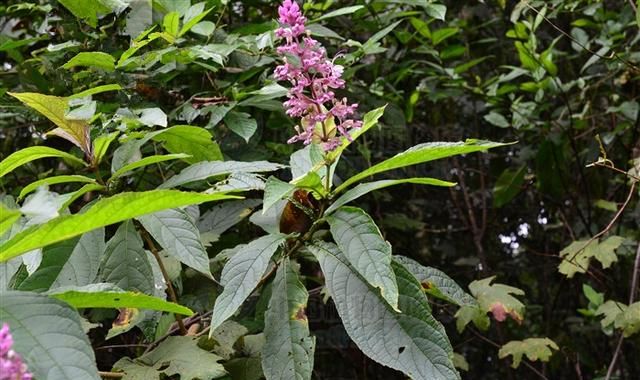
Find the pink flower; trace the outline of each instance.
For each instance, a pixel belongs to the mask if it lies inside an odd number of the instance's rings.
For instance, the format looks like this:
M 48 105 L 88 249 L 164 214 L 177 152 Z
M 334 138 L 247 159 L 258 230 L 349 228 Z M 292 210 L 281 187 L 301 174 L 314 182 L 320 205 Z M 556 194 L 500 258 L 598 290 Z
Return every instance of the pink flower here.
M 282 56 L 284 63 L 275 68 L 274 77 L 280 81 L 289 81 L 292 86 L 287 94 L 288 100 L 282 103 L 288 116 L 301 119 L 301 126 L 295 126 L 297 134 L 288 140 L 288 144 L 301 141 L 305 144 L 320 143 L 325 151 L 335 150 L 340 144 L 342 135 L 350 140 L 349 130 L 361 127 L 362 122 L 348 118 L 355 113 L 358 104 L 348 104 L 346 98 L 337 101 L 333 90 L 345 88 L 345 82 L 342 78 L 344 68 L 328 58 L 326 51 L 319 42 L 311 37 L 305 26 L 306 19 L 303 15 L 297 3 L 293 0 L 285 0 L 278 9 L 280 26 L 275 34 L 284 39 L 284 44 L 276 49 L 278 54 Z
M 22 362 L 22 358 L 19 354 L 12 350 L 13 343 L 13 339 L 10 333 L 8 324 L 4 323 L 0 331 L 0 380 L 32 380 L 33 376 L 28 371 L 26 364 Z

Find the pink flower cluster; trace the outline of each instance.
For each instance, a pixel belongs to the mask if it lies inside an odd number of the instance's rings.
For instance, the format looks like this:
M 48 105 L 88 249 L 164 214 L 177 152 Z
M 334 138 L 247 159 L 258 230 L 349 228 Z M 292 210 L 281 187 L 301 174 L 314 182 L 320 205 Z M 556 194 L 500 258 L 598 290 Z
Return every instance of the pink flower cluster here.
M 278 53 L 283 56 L 284 62 L 275 69 L 274 75 L 277 80 L 286 80 L 293 84 L 287 95 L 288 99 L 284 104 L 287 114 L 292 117 L 301 119 L 301 123 L 295 127 L 297 134 L 290 139 L 288 143 L 303 141 L 305 145 L 315 142 L 321 143 L 325 151 L 332 151 L 341 144 L 340 135 L 350 139 L 349 130 L 361 127 L 362 122 L 351 118 L 357 108 L 357 104 L 348 104 L 346 98 L 337 99 L 333 90 L 345 88 L 345 82 L 342 78 L 343 67 L 328 59 L 326 51 L 319 42 L 311 37 L 305 26 L 306 20 L 295 0 L 285 0 L 279 8 L 279 21 L 281 26 L 276 32 L 276 36 L 284 38 L 285 44 L 277 48 Z
M 28 372 L 26 364 L 23 363 L 19 354 L 12 350 L 13 343 L 13 339 L 10 333 L 8 325 L 5 322 L 0 330 L 0 380 L 32 380 L 33 376 Z

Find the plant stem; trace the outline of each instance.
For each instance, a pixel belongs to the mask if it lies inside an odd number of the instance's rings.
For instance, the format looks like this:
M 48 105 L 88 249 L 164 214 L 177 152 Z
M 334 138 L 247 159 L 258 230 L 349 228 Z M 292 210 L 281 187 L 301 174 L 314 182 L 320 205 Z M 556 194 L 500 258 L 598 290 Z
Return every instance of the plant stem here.
M 99 374 L 102 378 L 119 379 L 124 377 L 124 373 L 112 372 L 98 371 Z
M 159 252 L 150 236 L 147 231 L 141 228 L 142 235 L 148 246 L 151 252 L 155 258 L 158 264 L 164 279 L 167 286 L 167 290 L 170 300 L 178 305 L 178 300 L 170 278 L 161 258 Z M 181 316 L 177 314 L 174 314 L 175 319 L 179 327 L 180 331 L 182 335 L 186 335 L 187 331 L 184 324 Z

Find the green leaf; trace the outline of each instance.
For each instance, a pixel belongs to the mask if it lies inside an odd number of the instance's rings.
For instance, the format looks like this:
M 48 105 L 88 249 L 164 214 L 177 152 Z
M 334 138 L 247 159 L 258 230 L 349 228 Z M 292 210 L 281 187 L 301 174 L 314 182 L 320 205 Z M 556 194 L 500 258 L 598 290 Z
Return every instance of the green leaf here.
M 433 45 L 435 46 L 439 44 L 450 37 L 454 36 L 455 35 L 459 32 L 459 28 L 455 27 L 444 27 L 446 28 L 441 28 L 436 30 L 432 32 L 431 37 Z
M 0 203 L 0 236 L 4 235 L 5 232 L 20 218 L 21 214 L 19 210 L 7 208 L 4 204 Z
M 552 350 L 558 350 L 559 348 L 555 342 L 548 338 L 529 338 L 522 341 L 510 341 L 501 347 L 498 354 L 499 358 L 504 358 L 510 355 L 513 356 L 512 368 L 518 368 L 524 354 L 530 361 L 535 361 L 539 360 L 543 362 L 548 362 L 552 354 Z
M 153 190 L 145 192 L 123 193 L 107 198 L 101 199 L 85 212 L 81 214 L 67 215 L 53 219 L 41 225 L 32 227 L 19 233 L 11 239 L 0 244 L 0 263 L 26 252 L 62 241 L 95 229 L 161 210 L 226 199 L 237 199 L 238 197 L 218 193 L 210 194 L 205 194 L 167 190 Z
M 217 241 L 221 234 L 244 219 L 252 213 L 254 208 L 261 204 L 261 200 L 257 199 L 247 199 L 243 200 L 226 202 L 214 205 L 214 207 L 201 216 L 198 222 L 198 227 L 201 232 L 201 236 L 205 242 Z
M 502 128 L 509 128 L 511 125 L 507 119 L 500 113 L 496 111 L 491 111 L 483 117 L 485 121 L 486 121 L 495 126 Z
M 456 185 L 456 183 L 430 178 L 405 178 L 407 179 L 393 180 L 383 180 L 360 184 L 346 192 L 332 203 L 332 205 L 324 213 L 328 215 L 340 207 L 370 192 L 391 186 L 407 183 L 426 185 L 450 187 Z
M 489 328 L 490 324 L 490 320 L 485 311 L 481 310 L 479 306 L 464 305 L 457 311 L 455 315 L 456 321 L 456 327 L 459 333 L 461 333 L 469 323 L 473 321 L 474 325 L 480 329 L 480 330 L 485 331 Z
M 152 140 L 162 142 L 164 148 L 172 154 L 184 153 L 190 156 L 183 159 L 185 161 L 192 164 L 202 161 L 219 161 L 223 160 L 223 156 L 217 143 L 213 141 L 213 137 L 209 131 L 203 128 L 199 127 L 184 125 L 179 125 L 168 128 L 153 136 Z
M 615 322 L 620 314 L 621 314 L 626 310 L 628 306 L 622 303 L 611 300 L 608 300 L 599 306 L 596 311 L 595 315 L 604 317 L 601 321 L 601 327 L 605 330 L 609 329 Z
M 42 380 L 80 379 L 93 380 L 100 380 L 93 351 L 90 343 L 82 328 L 81 321 L 78 313 L 65 303 L 37 293 L 16 291 L 0 292 L 0 321 L 7 323 L 10 327 L 14 342 L 13 349 L 22 356 L 35 378 Z
M 160 379 L 161 374 L 165 378 L 179 376 L 181 380 L 191 380 L 196 379 L 200 380 L 220 378 L 226 374 L 224 367 L 218 363 L 222 358 L 198 347 L 198 339 L 187 336 L 170 336 L 153 350 L 133 360 L 126 357 L 119 360 L 114 366 L 114 370 L 125 372 L 124 380 L 147 380 Z
M 269 172 L 284 168 L 281 165 L 265 161 L 244 162 L 238 161 L 207 161 L 194 164 L 186 168 L 176 175 L 170 178 L 157 188 L 170 188 L 197 181 L 205 180 L 211 177 L 225 175 L 238 172 L 251 173 Z
M 224 267 L 221 276 L 221 283 L 224 287 L 223 291 L 216 299 L 213 311 L 209 336 L 226 320 L 234 314 L 259 283 L 266 271 L 271 258 L 280 245 L 284 243 L 286 236 L 281 234 L 273 234 L 261 237 L 244 246 L 235 254 L 231 258 Z
M 25 164 L 35 160 L 50 157 L 56 157 L 65 159 L 86 165 L 82 160 L 77 157 L 70 154 L 53 148 L 42 146 L 34 146 L 30 147 L 24 148 L 13 153 L 0 162 L 0 179 L 15 169 Z
M 189 9 L 185 14 L 183 21 L 184 23 L 183 27 L 179 30 L 178 36 L 182 36 L 192 29 L 195 25 L 199 23 L 204 17 L 214 9 L 212 7 L 204 12 L 205 2 L 193 5 Z
M 566 275 L 568 278 L 572 278 L 576 273 L 586 273 L 592 258 L 597 259 L 602 265 L 604 269 L 610 267 L 612 263 L 617 261 L 615 250 L 623 243 L 625 239 L 619 236 L 611 236 L 600 242 L 596 240 L 581 240 L 575 241 L 560 251 L 560 255 L 563 259 L 558 268 L 559 272 Z
M 380 163 L 375 165 L 364 171 L 348 179 L 337 188 L 336 187 L 335 192 L 339 192 L 356 182 L 367 177 L 383 172 L 408 166 L 427 162 L 456 155 L 465 154 L 481 151 L 485 151 L 491 148 L 503 146 L 507 144 L 478 140 L 468 140 L 464 142 L 436 142 L 419 144 Z
M 62 68 L 67 69 L 79 66 L 84 67 L 94 67 L 99 68 L 108 72 L 111 72 L 115 70 L 115 58 L 107 53 L 101 52 L 81 52 L 72 58 L 63 65 Z
M 65 210 L 77 199 L 81 197 L 85 194 L 93 191 L 100 192 L 105 190 L 104 186 L 97 184 L 91 184 L 91 183 L 83 186 L 79 189 L 74 192 L 69 194 L 65 194 L 68 198 L 64 203 L 58 210 Z
M 113 173 L 111 179 L 115 179 L 116 178 L 124 175 L 135 169 L 143 167 L 157 163 L 189 157 L 190 156 L 186 154 L 181 153 L 177 154 L 156 155 L 145 157 L 137 161 L 125 165 Z
M 494 196 L 493 203 L 495 207 L 499 208 L 503 206 L 513 199 L 521 190 L 524 182 L 527 167 L 524 165 L 515 170 L 509 169 L 504 170 L 497 180 L 493 190 Z
M 143 242 L 132 221 L 128 220 L 120 225 L 115 234 L 107 243 L 103 259 L 100 266 L 100 280 L 103 282 L 112 283 L 122 289 L 148 294 L 154 294 L 154 286 L 153 269 L 143 246 Z
M 86 97 L 105 92 L 122 90 L 121 86 L 117 84 L 110 84 L 108 85 L 103 85 L 94 87 L 72 95 L 67 98 L 68 100 L 74 99 L 78 99 Z
M 490 284 L 496 277 L 492 276 L 484 279 L 474 281 L 468 286 L 471 293 L 477 300 L 480 307 L 483 313 L 491 312 L 497 321 L 504 321 L 508 315 L 517 322 L 521 322 L 523 319 L 524 305 L 516 298 L 511 295 L 524 295 L 524 291 L 520 289 L 502 284 Z
M 392 263 L 400 294 L 398 305 L 400 312 L 395 311 L 381 296 L 378 290 L 372 287 L 349 263 L 334 244 L 321 243 L 308 246 L 309 250 L 318 258 L 327 286 L 347 333 L 360 350 L 376 362 L 400 371 L 415 380 L 451 380 L 460 378 L 452 363 L 453 351 L 443 327 L 432 315 L 428 302 L 417 280 L 399 264 Z
M 395 310 L 398 306 L 398 287 L 394 273 L 391 267 L 391 246 L 382 236 L 377 226 L 368 214 L 358 208 L 343 206 L 327 218 L 334 239 L 342 252 L 359 274 L 368 281 L 370 285 L 380 290 L 382 296 Z
M 82 20 L 95 29 L 97 25 L 98 15 L 108 13 L 112 10 L 106 6 L 100 1 L 72 0 L 59 0 L 57 1 L 66 8 L 77 18 Z
M 629 337 L 639 332 L 640 332 L 640 302 L 636 302 L 628 306 L 625 306 L 625 310 L 618 314 L 616 318 L 614 326 L 617 328 L 622 330 L 624 337 Z
M 467 293 L 453 280 L 443 272 L 435 268 L 423 266 L 416 261 L 407 257 L 395 255 L 394 260 L 400 264 L 414 276 L 420 283 L 425 292 L 437 298 L 441 299 L 459 306 L 477 306 L 477 302 L 472 296 Z
M 99 228 L 82 235 L 68 258 L 63 264 L 60 270 L 51 285 L 52 289 L 63 286 L 82 286 L 92 284 L 97 276 L 101 258 L 106 248 L 105 243 L 105 232 L 104 228 Z M 47 259 L 45 254 L 43 260 Z
M 81 120 L 67 119 L 66 112 L 68 108 L 68 98 L 40 94 L 38 93 L 7 93 L 16 98 L 26 105 L 39 112 L 56 125 L 59 128 L 49 132 L 59 136 L 71 142 L 83 150 L 84 154 L 91 155 L 91 148 L 89 132 L 89 126 L 85 120 Z
M 179 30 L 180 16 L 179 12 L 170 12 L 164 16 L 163 23 L 163 30 L 167 33 L 173 37 L 178 37 Z
M 18 197 L 18 199 L 21 199 L 41 186 L 47 186 L 56 184 L 67 183 L 96 183 L 94 179 L 80 175 L 63 175 L 59 176 L 48 177 L 31 183 L 23 188 Z
M 273 175 L 267 179 L 265 186 L 264 193 L 263 207 L 262 214 L 264 214 L 275 204 L 282 199 L 285 199 L 293 193 L 296 187 L 289 183 L 282 181 L 275 177 Z
M 310 336 L 308 323 L 305 309 L 308 298 L 308 293 L 290 264 L 289 259 L 285 258 L 278 268 L 272 287 L 271 296 L 268 309 L 265 314 L 265 326 L 264 330 L 265 342 L 262 352 L 262 367 L 266 378 L 276 380 L 310 380 L 313 371 L 315 339 Z
M 310 23 L 314 23 L 323 20 L 336 17 L 338 16 L 351 14 L 356 12 L 359 10 L 364 8 L 364 6 L 362 5 L 354 5 L 356 6 L 351 6 L 345 7 L 326 13 L 321 16 L 310 21 Z
M 183 306 L 163 300 L 159 298 L 143 294 L 129 291 L 125 291 L 112 284 L 104 283 L 97 283 L 88 285 L 76 287 L 72 286 L 59 287 L 46 293 L 53 298 L 59 299 L 75 308 L 131 308 L 155 310 L 167 312 L 189 316 L 193 315 L 193 311 Z
M 254 135 L 257 129 L 257 123 L 255 119 L 251 118 L 250 114 L 241 112 L 233 111 L 229 111 L 224 117 L 224 121 L 226 126 L 232 131 L 236 134 L 241 137 L 247 142 L 249 142 L 250 138 Z
M 363 123 L 362 127 L 355 130 L 350 134 L 351 140 L 343 137 L 340 145 L 333 151 L 327 153 L 327 160 L 332 161 L 337 160 L 345 149 L 360 136 L 365 133 L 373 127 L 377 125 L 379 119 L 384 113 L 386 105 L 373 110 L 366 113 L 363 118 Z M 296 177 L 294 174 L 294 178 Z
M 119 133 L 118 131 L 105 135 L 101 135 L 94 139 L 93 144 L 93 162 L 96 167 L 102 160 L 102 159 L 106 154 L 111 143 L 118 137 Z
M 205 249 L 202 243 L 199 231 L 191 218 L 185 211 L 178 209 L 169 209 L 158 212 L 142 216 L 137 218 L 151 235 L 165 250 L 169 255 L 177 259 L 181 262 L 203 274 L 209 278 L 213 278 L 210 271 L 209 264 L 209 258 Z
M 42 261 L 36 271 L 19 284 L 17 290 L 41 292 L 48 290 L 51 286 L 59 274 L 62 268 L 69 258 L 78 242 L 77 238 L 64 241 L 45 248 L 42 253 Z
M 425 10 L 428 15 L 434 18 L 439 20 L 444 21 L 446 16 L 447 8 L 445 5 L 441 4 L 428 4 L 425 6 Z

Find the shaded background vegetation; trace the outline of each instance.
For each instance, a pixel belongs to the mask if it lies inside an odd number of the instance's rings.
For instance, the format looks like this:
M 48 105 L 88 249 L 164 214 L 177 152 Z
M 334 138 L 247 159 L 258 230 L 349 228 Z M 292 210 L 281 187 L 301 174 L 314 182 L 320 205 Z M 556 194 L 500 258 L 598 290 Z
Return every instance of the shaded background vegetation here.
M 416 168 L 411 176 L 430 176 L 459 182 L 452 190 L 406 185 L 363 197 L 358 204 L 380 221 L 384 234 L 397 252 L 445 271 L 461 285 L 496 274 L 499 281 L 525 290 L 526 315 L 522 324 L 494 322 L 487 333 L 469 329 L 457 335 L 452 308 L 436 304 L 436 315 L 446 325 L 456 352 L 465 356 L 470 369 L 462 375 L 469 379 L 540 378 L 530 367 L 509 368 L 510 359 L 498 359 L 496 345 L 533 336 L 550 336 L 561 348 L 547 364 L 533 366 L 550 378 L 595 379 L 605 374 L 619 336 L 601 331 L 599 317 L 577 310 L 589 308 L 582 286 L 586 283 L 609 299 L 627 300 L 635 247 L 640 237 L 640 204 L 637 192 L 630 194 L 626 176 L 603 167 L 586 167 L 605 154 L 622 172 L 640 164 L 638 77 L 640 70 L 639 31 L 631 1 L 556 0 L 523 2 L 488 0 L 484 2 L 442 1 L 447 8 L 445 21 L 438 20 L 417 1 L 325 1 L 304 4 L 310 20 L 342 6 L 365 5 L 358 12 L 321 21 L 315 31 L 347 67 L 348 96 L 359 103 L 361 112 L 389 103 L 380 128 L 360 142 L 344 159 L 342 174 L 353 173 L 420 142 L 478 138 L 517 143 L 495 151 Z M 0 158 L 28 145 L 44 144 L 66 150 L 78 149 L 61 139 L 44 136 L 51 124 L 6 95 L 6 91 L 28 91 L 64 96 L 101 84 L 118 83 L 126 90 L 97 95 L 101 105 L 92 127 L 103 130 L 122 129 L 124 109 L 159 107 L 168 115 L 169 123 L 205 126 L 213 132 L 225 156 L 237 160 L 268 160 L 285 163 L 296 147 L 285 144 L 294 124 L 283 114 L 279 98 L 257 93 L 270 79 L 276 61 L 269 32 L 274 30 L 277 7 L 272 1 L 205 2 L 215 9 L 204 19 L 216 24 L 215 32 L 187 35 L 180 48 L 166 51 L 161 40 L 147 47 L 160 52 L 156 61 L 138 62 L 130 70 L 62 69 L 62 65 L 80 51 L 103 51 L 118 57 L 151 20 L 135 14 L 135 8 L 81 21 L 57 2 L 9 0 L 0 6 Z M 402 377 L 367 360 L 349 341 L 330 305 L 323 305 L 319 289 L 311 290 L 309 313 L 312 331 L 319 337 L 315 373 L 318 379 L 385 379 Z M 558 271 L 559 251 L 575 240 L 588 238 L 606 227 L 630 195 L 625 210 L 609 232 L 627 238 L 617 252 L 618 262 L 606 270 L 594 262 L 587 273 L 569 279 Z M 59 169 L 45 159 L 15 172 L 2 183 L 2 192 L 15 195 L 27 184 Z M 215 288 L 205 288 L 185 274 L 180 284 L 182 301 L 199 312 L 210 311 Z M 620 362 L 623 379 L 640 379 L 638 335 L 624 340 Z M 260 232 L 246 222 L 233 228 L 210 247 L 211 256 Z M 247 143 L 223 116 L 231 103 L 239 117 L 257 129 Z M 164 174 L 149 168 L 134 181 L 123 181 L 116 186 L 156 187 Z M 131 348 L 98 351 L 99 367 L 107 369 Z M 156 10 L 181 6 L 182 1 L 155 1 Z M 376 42 L 368 39 L 398 20 L 398 24 Z M 137 331 L 116 338 L 123 343 L 136 342 Z M 199 47 L 213 42 L 221 45 L 213 52 L 201 52 Z M 95 347 L 105 345 L 104 332 L 93 335 Z M 224 45 L 239 45 L 227 54 Z M 247 310 L 247 321 L 255 310 Z

